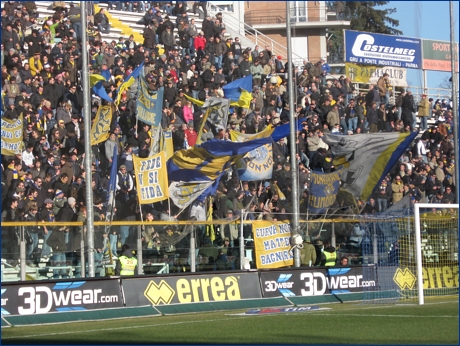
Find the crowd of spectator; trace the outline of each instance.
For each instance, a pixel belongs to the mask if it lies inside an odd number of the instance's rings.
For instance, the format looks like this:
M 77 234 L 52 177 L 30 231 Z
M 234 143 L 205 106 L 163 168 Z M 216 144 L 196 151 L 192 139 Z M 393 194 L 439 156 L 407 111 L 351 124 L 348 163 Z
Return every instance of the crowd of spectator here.
M 103 8 L 96 13 L 91 6 L 87 16 L 89 40 L 88 47 L 81 47 L 80 7 L 54 2 L 55 13 L 38 24 L 36 5 L 33 1 L 23 2 L 7 1 L 2 7 L 2 117 L 12 120 L 24 115 L 24 150 L 13 157 L 2 156 L 2 221 L 85 221 L 87 208 L 93 208 L 96 221 L 106 219 L 110 172 L 115 148 L 118 159 L 117 187 L 114 220 L 128 221 L 141 220 L 135 186 L 133 155 L 149 156 L 152 128 L 136 120 L 137 82 L 122 94 L 112 122 L 109 139 L 100 145 L 92 147 L 92 153 L 85 153 L 83 117 L 89 115 L 94 120 L 98 107 L 108 103 L 95 94 L 91 94 L 91 110 L 83 110 L 82 54 L 89 53 L 89 73 L 109 76 L 103 84 L 109 96 L 115 100 L 118 85 L 142 62 L 150 94 L 164 87 L 161 127 L 173 132 L 174 150 L 180 150 L 195 145 L 203 112 L 184 95 L 203 101 L 212 96 L 223 97 L 223 85 L 252 74 L 253 82 L 251 108 L 231 107 L 227 129 L 205 127 L 207 137 L 228 140 L 230 129 L 253 135 L 269 127 L 289 123 L 287 72 L 292 67 L 295 78 L 295 117 L 305 118 L 296 140 L 297 152 L 291 156 L 288 138 L 279 140 L 274 147 L 274 172 L 271 181 L 241 182 L 232 169 L 221 182 L 214 198 L 214 217 L 220 219 L 237 217 L 241 209 L 249 210 L 249 219 L 288 220 L 291 209 L 291 160 L 298 162 L 301 192 L 300 211 L 307 212 L 311 170 L 329 173 L 334 170 L 333 157 L 322 138 L 327 132 L 351 136 L 363 133 L 416 131 L 417 115 L 421 118 L 422 135 L 405 154 L 368 201 L 359 201 L 364 213 L 381 213 L 408 193 L 414 202 L 458 203 L 454 192 L 453 125 L 451 105 L 444 100 L 427 99 L 426 95 L 417 103 L 410 91 L 396 93 L 385 74 L 368 92 L 356 92 L 349 78 L 328 79 L 330 68 L 324 58 L 312 63 L 305 61 L 303 66 L 290 66 L 288 61 L 265 47 L 243 47 L 238 37 L 227 37 L 221 12 L 212 19 L 206 12 L 206 2 L 196 2 L 192 9 L 187 9 L 187 2 L 110 2 L 108 9 L 144 12 L 144 42 L 136 42 L 133 35 L 109 42 L 101 39 L 101 33 L 110 32 L 110 23 Z M 79 252 L 81 236 L 86 230 L 69 227 L 30 227 L 27 254 L 32 264 L 40 237 L 44 239 L 40 257 L 47 261 L 53 249 L 53 259 L 57 264 L 67 252 Z M 143 249 L 154 257 L 174 257 L 176 253 L 168 239 L 177 229 L 143 227 Z M 126 242 L 135 247 L 136 230 L 133 226 L 112 227 L 108 235 L 103 228 L 96 230 L 95 246 L 101 254 L 108 246 L 115 255 Z M 142 207 L 144 221 L 175 219 L 179 211 L 165 202 Z M 18 254 L 18 235 L 10 228 L 2 233 L 2 252 Z M 214 243 L 221 247 L 238 247 L 238 231 L 224 229 Z M 193 217 L 200 221 L 207 219 L 203 205 L 197 202 L 177 218 L 185 220 Z M 199 7 L 205 11 L 205 18 L 199 31 L 191 14 Z M 85 155 L 92 154 L 92 172 L 86 172 L 83 163 Z M 85 205 L 86 189 L 92 189 L 94 206 Z M 203 227 L 197 245 L 210 246 Z M 91 175 L 92 186 L 86 186 L 87 175 Z M 436 124 L 428 128 L 426 119 Z M 281 199 L 278 188 L 286 198 Z

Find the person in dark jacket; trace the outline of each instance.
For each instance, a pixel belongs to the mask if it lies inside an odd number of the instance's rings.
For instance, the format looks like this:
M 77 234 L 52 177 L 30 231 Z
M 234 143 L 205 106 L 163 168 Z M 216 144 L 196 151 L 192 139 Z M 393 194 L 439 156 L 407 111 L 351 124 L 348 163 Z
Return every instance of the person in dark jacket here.
M 371 105 L 372 106 L 368 108 L 367 113 L 367 120 L 369 124 L 369 131 L 370 133 L 374 133 L 378 132 L 378 123 L 377 104 L 376 102 L 372 102 Z
M 153 26 L 154 26 L 152 22 L 148 22 L 150 23 L 144 28 L 143 35 L 144 41 L 143 43 L 144 47 L 150 50 L 153 50 L 157 44 L 156 39 L 155 31 L 153 30 Z

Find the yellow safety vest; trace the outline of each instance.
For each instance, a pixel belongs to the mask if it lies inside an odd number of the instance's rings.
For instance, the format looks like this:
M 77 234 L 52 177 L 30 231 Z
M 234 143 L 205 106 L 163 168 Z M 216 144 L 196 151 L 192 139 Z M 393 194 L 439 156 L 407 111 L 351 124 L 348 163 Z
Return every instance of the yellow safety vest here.
M 120 275 L 123 276 L 127 276 L 131 275 L 131 276 L 135 274 L 135 269 L 137 265 L 137 259 L 133 257 L 131 258 L 126 257 L 128 256 L 121 256 L 119 259 L 121 266 Z
M 336 252 L 331 253 L 327 251 L 324 251 L 323 254 L 325 255 L 326 259 L 325 266 L 335 266 L 336 262 L 337 256 Z

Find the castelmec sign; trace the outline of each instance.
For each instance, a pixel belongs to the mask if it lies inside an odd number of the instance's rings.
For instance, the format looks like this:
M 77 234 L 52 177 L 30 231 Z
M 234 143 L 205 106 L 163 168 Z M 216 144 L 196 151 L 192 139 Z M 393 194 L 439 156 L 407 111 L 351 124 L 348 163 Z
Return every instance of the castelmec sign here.
M 345 30 L 345 61 L 360 64 L 401 67 L 405 68 L 422 69 L 422 63 L 421 56 L 422 52 L 421 47 L 421 39 L 372 33 Z

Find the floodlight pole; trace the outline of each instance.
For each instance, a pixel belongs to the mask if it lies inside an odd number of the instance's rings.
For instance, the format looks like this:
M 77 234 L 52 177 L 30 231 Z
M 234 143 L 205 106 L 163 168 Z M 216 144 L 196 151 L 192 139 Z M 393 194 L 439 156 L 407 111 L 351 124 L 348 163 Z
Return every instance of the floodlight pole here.
M 297 120 L 294 113 L 295 109 L 294 102 L 294 96 L 295 90 L 293 69 L 292 54 L 291 29 L 290 6 L 290 2 L 286 0 L 286 14 L 287 46 L 288 79 L 288 86 L 287 88 L 289 99 L 290 139 L 289 137 L 290 146 L 291 176 L 292 178 L 292 214 L 293 212 L 291 235 L 293 237 L 299 233 L 299 191 L 298 166 L 296 158 L 296 142 Z M 294 267 L 300 267 L 301 263 L 300 258 L 300 250 L 296 245 L 294 248 Z
M 458 71 L 456 70 L 457 58 L 457 54 L 455 42 L 454 21 L 454 8 L 453 1 L 449 1 L 450 9 L 450 36 L 451 58 L 452 84 L 452 113 L 454 125 L 454 138 L 457 143 L 454 145 L 455 169 L 455 188 L 457 203 L 460 195 L 459 178 L 458 163 L 459 165 L 459 145 L 460 145 L 458 129 L 459 124 L 458 119 Z
M 95 277 L 94 244 L 94 216 L 93 205 L 92 178 L 92 159 L 91 140 L 90 136 L 91 132 L 91 115 L 90 92 L 88 65 L 87 32 L 87 18 L 86 1 L 80 1 L 81 14 L 82 50 L 82 74 L 83 104 L 82 115 L 84 119 L 84 137 L 85 157 L 84 161 L 86 174 L 86 198 L 87 216 L 86 220 L 87 228 L 88 269 L 88 277 Z M 86 268 L 82 268 L 82 272 L 86 270 Z

